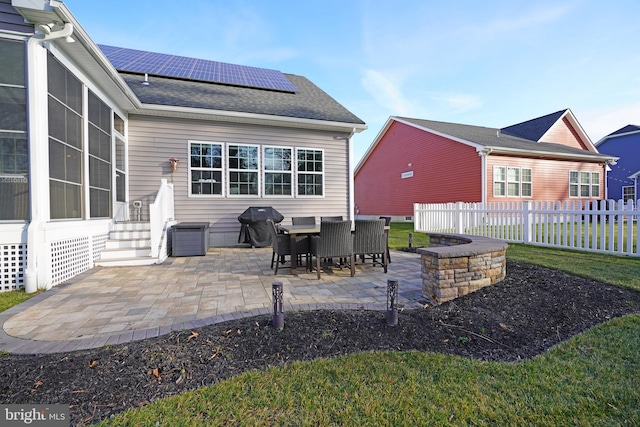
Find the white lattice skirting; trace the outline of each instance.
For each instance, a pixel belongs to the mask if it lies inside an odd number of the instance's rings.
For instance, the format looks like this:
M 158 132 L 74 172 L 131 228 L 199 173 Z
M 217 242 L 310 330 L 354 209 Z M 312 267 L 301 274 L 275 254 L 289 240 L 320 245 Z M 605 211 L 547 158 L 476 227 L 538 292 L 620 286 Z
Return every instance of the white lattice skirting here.
M 58 285 L 68 280 L 74 276 L 88 270 L 93 267 L 99 258 L 108 238 L 108 234 L 98 234 L 100 235 L 75 237 L 50 243 L 51 268 L 50 277 L 45 280 L 53 286 Z M 25 284 L 25 271 L 27 267 L 27 244 L 5 244 L 0 246 L 0 292 L 6 292 L 23 288 Z M 39 272 L 41 276 L 47 272 Z
M 0 291 L 5 292 L 15 290 L 24 287 L 24 273 L 26 266 L 26 261 L 27 255 L 26 244 L 9 244 L 7 245 L 0 245 Z

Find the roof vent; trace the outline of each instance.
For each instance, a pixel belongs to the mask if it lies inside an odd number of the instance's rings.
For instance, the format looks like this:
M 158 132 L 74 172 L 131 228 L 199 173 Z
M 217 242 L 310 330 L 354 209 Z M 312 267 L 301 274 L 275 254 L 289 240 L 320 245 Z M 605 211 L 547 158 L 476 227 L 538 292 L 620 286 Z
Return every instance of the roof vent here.
M 148 75 L 146 72 L 144 75 L 144 82 L 143 80 L 142 85 L 149 85 L 148 76 Z

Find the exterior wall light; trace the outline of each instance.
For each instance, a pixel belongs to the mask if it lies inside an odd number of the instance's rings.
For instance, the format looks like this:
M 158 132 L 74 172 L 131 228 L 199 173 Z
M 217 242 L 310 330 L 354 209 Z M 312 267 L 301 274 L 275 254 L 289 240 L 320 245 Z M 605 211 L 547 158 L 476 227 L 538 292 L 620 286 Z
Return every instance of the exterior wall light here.
M 173 172 L 177 171 L 179 159 L 173 157 L 169 159 L 171 166 L 171 171 Z

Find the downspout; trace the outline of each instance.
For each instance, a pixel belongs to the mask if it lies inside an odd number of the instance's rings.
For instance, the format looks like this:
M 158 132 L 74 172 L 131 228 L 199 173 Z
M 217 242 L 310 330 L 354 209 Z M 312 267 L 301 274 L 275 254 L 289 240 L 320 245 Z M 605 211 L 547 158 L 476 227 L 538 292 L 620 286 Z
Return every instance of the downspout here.
M 482 181 L 481 190 L 481 203 L 485 206 L 487 202 L 487 160 L 486 162 L 487 157 L 492 151 L 492 149 L 484 149 L 478 152 L 481 159 L 481 183 Z
M 60 31 L 51 32 L 53 25 L 36 25 L 41 32 L 30 37 L 27 43 L 28 118 L 29 158 L 30 220 L 27 230 L 27 267 L 25 271 L 25 293 L 31 293 L 36 292 L 40 286 L 38 271 L 43 251 L 44 238 L 40 238 L 43 234 L 46 217 L 43 221 L 42 207 L 40 206 L 41 196 L 41 187 L 38 180 L 34 179 L 35 175 L 49 169 L 43 165 L 44 161 L 49 159 L 43 159 L 38 142 L 47 140 L 48 128 L 42 125 L 35 117 L 46 117 L 46 103 L 43 107 L 38 101 L 38 94 L 46 93 L 47 88 L 40 84 L 42 80 L 38 72 L 38 51 L 39 43 L 64 37 L 68 42 L 72 42 L 73 25 L 67 22 Z M 40 115 L 38 109 L 44 110 Z M 44 286 L 49 285 L 45 281 Z

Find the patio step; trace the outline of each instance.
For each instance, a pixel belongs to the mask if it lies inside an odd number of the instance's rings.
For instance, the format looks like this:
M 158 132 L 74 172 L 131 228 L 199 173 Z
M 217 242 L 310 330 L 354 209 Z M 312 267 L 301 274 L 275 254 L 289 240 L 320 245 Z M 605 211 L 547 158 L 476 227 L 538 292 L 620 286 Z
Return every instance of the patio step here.
M 111 266 L 123 266 L 150 265 L 155 263 L 159 260 L 151 257 L 150 223 L 146 222 L 121 222 L 115 224 L 109 234 L 109 239 L 105 244 L 105 249 L 102 250 L 100 259 L 96 262 L 96 266 L 108 267 Z

